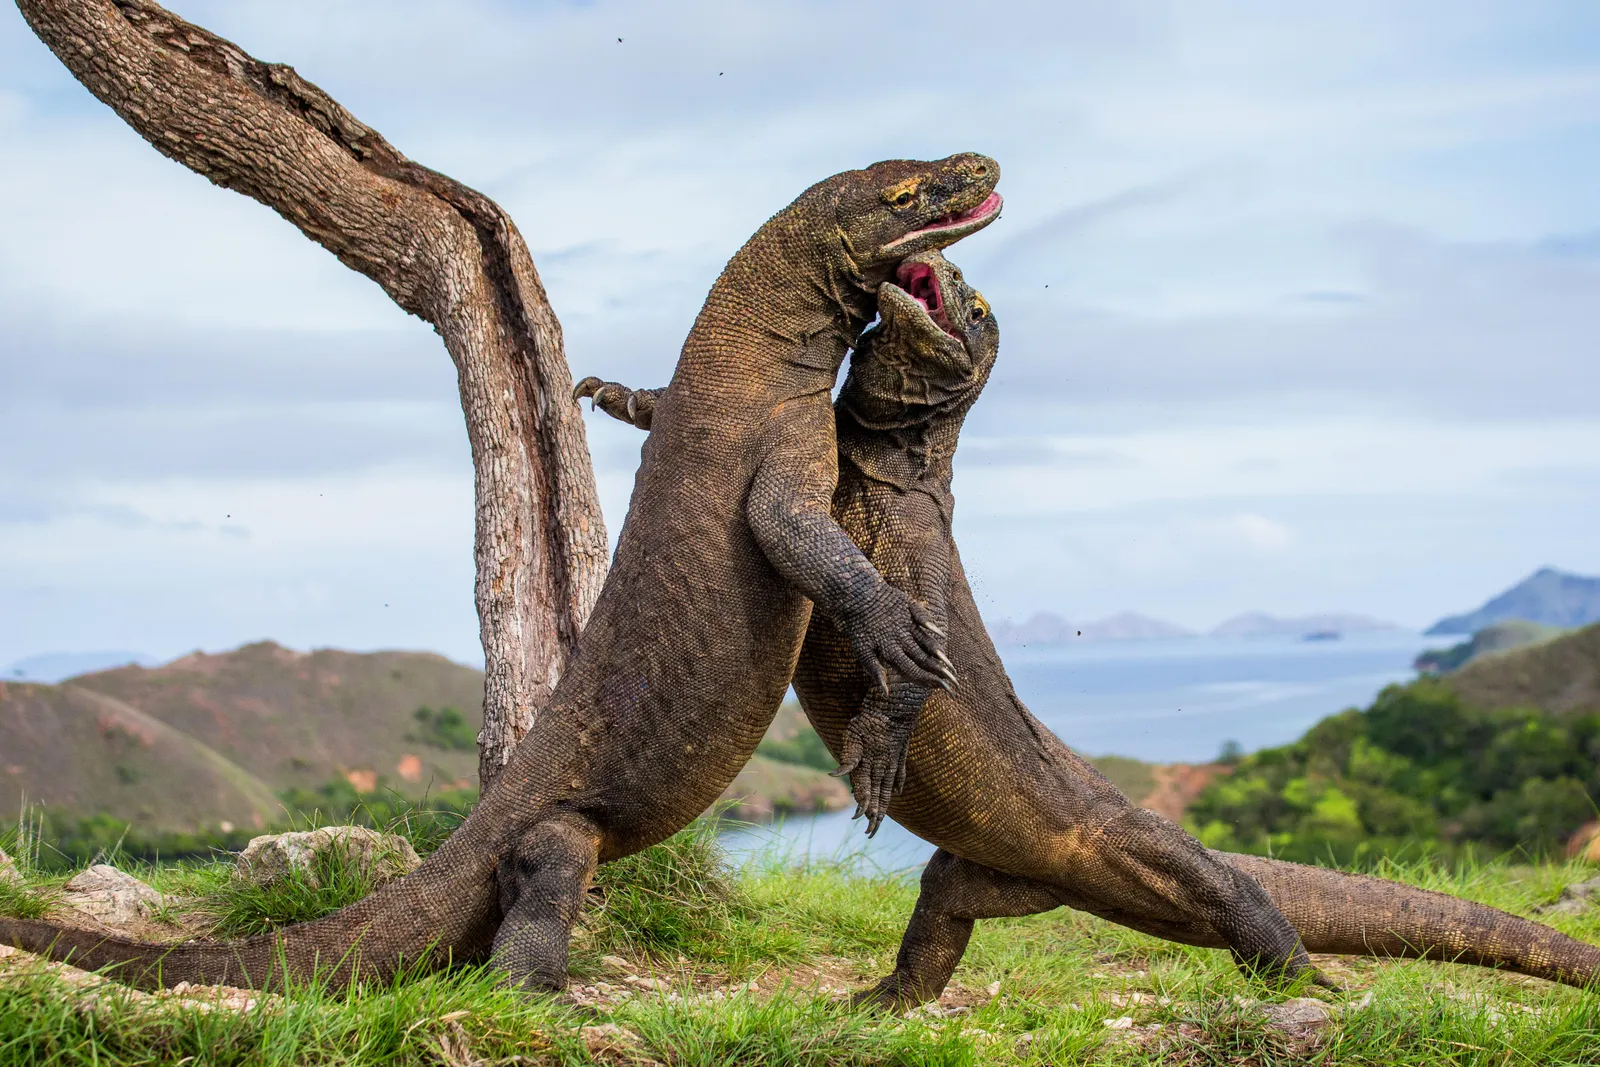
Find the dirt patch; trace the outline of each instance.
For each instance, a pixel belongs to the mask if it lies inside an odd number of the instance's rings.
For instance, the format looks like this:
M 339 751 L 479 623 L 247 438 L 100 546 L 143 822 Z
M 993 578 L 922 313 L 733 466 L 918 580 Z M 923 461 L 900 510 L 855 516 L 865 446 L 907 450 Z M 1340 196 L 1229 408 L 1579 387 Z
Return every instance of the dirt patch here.
M 1222 764 L 1211 763 L 1199 765 L 1176 763 L 1152 767 L 1155 783 L 1149 794 L 1139 802 L 1141 806 L 1175 821 L 1180 820 L 1188 807 L 1206 787 L 1218 778 L 1231 773 L 1231 768 Z

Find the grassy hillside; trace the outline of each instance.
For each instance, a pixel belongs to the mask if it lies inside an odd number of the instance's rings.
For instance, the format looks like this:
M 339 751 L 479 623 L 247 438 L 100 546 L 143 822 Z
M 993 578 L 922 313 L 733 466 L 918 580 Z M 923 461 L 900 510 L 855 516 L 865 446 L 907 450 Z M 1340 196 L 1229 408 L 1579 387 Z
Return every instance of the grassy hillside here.
M 302 653 L 266 641 L 212 656 L 198 652 L 158 668 L 127 667 L 79 676 L 72 684 L 120 699 L 247 767 L 275 789 L 314 788 L 338 775 L 360 784 L 382 781 L 390 788 L 411 796 L 476 780 L 477 755 L 472 739 L 482 722 L 482 672 L 429 653 L 403 652 L 351 653 L 331 649 Z M 459 711 L 461 728 L 441 728 L 437 714 L 442 707 Z M 422 722 L 416 716 L 421 706 L 434 714 Z
M 1476 659 L 1447 677 L 1446 683 L 1467 706 L 1479 709 L 1532 707 L 1558 714 L 1600 713 L 1600 624 L 1594 624 L 1544 643 Z
M 0 810 L 17 813 L 24 800 L 64 811 L 94 813 L 164 831 L 219 829 L 223 823 L 242 828 L 259 827 L 282 818 L 281 806 L 268 784 L 207 746 L 121 701 L 76 685 L 54 686 L 0 682 Z
M 1513 619 L 1494 623 L 1479 630 L 1468 640 L 1446 648 L 1423 651 L 1414 661 L 1415 669 L 1427 673 L 1449 673 L 1483 656 L 1549 641 L 1561 636 L 1565 631 L 1559 628 L 1519 619 Z
M 855 873 L 836 866 L 722 868 L 703 828 L 601 870 L 585 921 L 575 940 L 570 1001 L 517 996 L 477 967 L 414 977 L 345 994 L 310 986 L 256 1000 L 248 1010 L 207 1010 L 207 990 L 190 989 L 180 999 L 119 999 L 66 986 L 50 973 L 0 957 L 0 1063 L 106 1067 L 185 1062 L 253 1067 L 317 1063 L 367 1067 L 503 1064 L 908 1067 L 1087 1064 L 1422 1065 L 1588 1064 L 1600 1059 L 1600 996 L 1467 966 L 1320 956 L 1314 960 L 1339 990 L 1305 990 L 1293 1001 L 1241 976 L 1225 952 L 1177 946 L 1067 909 L 1028 918 L 981 921 L 952 985 L 938 1002 L 899 1017 L 852 1010 L 843 999 L 888 971 L 916 895 L 915 880 Z M 242 895 L 224 866 L 206 863 L 139 871 L 167 894 L 173 936 L 314 915 L 343 902 L 343 882 L 287 909 L 269 894 Z M 1385 867 L 1386 875 L 1526 914 L 1587 873 L 1577 867 Z M 1600 909 L 1549 918 L 1565 932 L 1592 942 L 1600 939 Z M 31 888 L 47 890 L 61 880 L 34 877 Z

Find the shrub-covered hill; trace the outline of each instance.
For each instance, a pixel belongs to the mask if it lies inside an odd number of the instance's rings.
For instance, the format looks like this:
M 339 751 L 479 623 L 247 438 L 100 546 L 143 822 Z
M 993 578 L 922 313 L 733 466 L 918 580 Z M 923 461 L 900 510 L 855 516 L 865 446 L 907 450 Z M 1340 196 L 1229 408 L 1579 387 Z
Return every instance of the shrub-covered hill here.
M 220 829 L 226 824 L 242 828 L 258 828 L 282 816 L 280 805 L 269 784 L 207 746 L 126 703 L 83 687 L 0 682 L 0 805 L 14 816 L 25 802 L 42 804 L 53 810 L 85 814 L 102 813 L 119 820 L 159 830 Z
M 1214 782 L 1190 805 L 1188 823 L 1211 846 L 1309 859 L 1383 852 L 1404 845 L 1479 842 L 1495 848 L 1558 849 L 1573 832 L 1594 818 L 1600 791 L 1600 705 L 1593 699 L 1600 626 L 1546 644 L 1502 653 L 1472 664 L 1451 676 L 1387 688 L 1367 710 L 1351 709 L 1319 722 L 1299 742 L 1246 756 L 1231 777 Z

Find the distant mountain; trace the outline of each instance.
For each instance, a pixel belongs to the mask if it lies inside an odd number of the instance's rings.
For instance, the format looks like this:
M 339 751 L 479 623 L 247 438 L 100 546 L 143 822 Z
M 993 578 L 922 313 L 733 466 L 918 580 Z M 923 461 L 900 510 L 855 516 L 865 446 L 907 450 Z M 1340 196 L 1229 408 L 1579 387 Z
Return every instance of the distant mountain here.
M 1443 683 L 1456 692 L 1467 705 L 1480 709 L 1537 708 L 1557 714 L 1600 712 L 1600 625 L 1591 625 L 1551 640 L 1478 658 L 1443 677 Z
M 81 687 L 0 682 L 0 810 L 14 820 L 24 801 L 80 815 L 104 813 L 150 830 L 179 831 L 221 828 L 222 822 L 241 828 L 258 828 L 283 817 L 282 808 L 268 784 L 211 748 L 123 702 Z
M 1286 636 L 1303 636 L 1316 633 L 1348 633 L 1397 629 L 1395 624 L 1358 614 L 1320 614 L 1297 617 L 1279 617 L 1259 612 L 1240 614 L 1225 621 L 1210 631 L 1210 635 L 1219 637 Z
M 156 662 L 154 658 L 139 653 L 126 651 L 91 651 L 87 652 L 53 652 L 30 656 L 12 663 L 0 676 L 7 680 L 48 683 L 53 684 L 82 673 L 133 664 L 148 666 Z
M 1574 628 L 1600 621 L 1600 578 L 1580 576 L 1545 566 L 1475 611 L 1441 619 L 1426 631 L 1428 635 L 1471 634 L 1493 623 L 1515 618 L 1557 627 Z
M 1441 674 L 1455 670 L 1485 655 L 1544 642 L 1560 636 L 1567 631 L 1557 627 L 1547 626 L 1522 619 L 1508 619 L 1488 626 L 1476 632 L 1471 639 L 1445 649 L 1429 649 L 1415 658 L 1414 667 L 1422 673 Z
M 1091 622 L 1075 623 L 1051 612 L 1038 612 L 1021 624 L 1003 620 L 989 627 L 992 638 L 998 645 L 1057 645 L 1075 641 L 1132 640 L 1194 636 L 1193 632 L 1171 623 L 1130 612 L 1126 612 Z

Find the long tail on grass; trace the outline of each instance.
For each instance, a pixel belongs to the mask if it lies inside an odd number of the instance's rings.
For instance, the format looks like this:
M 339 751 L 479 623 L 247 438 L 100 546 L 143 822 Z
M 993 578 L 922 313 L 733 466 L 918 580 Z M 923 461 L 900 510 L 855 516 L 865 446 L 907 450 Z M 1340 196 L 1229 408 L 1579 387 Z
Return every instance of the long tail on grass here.
M 356 981 L 384 980 L 404 967 L 480 958 L 487 954 L 499 914 L 493 872 L 467 856 L 450 856 L 448 845 L 412 874 L 329 916 L 253 937 L 225 942 L 168 944 L 145 942 L 62 926 L 51 922 L 0 917 L 0 942 L 87 970 L 104 971 L 108 976 L 143 989 L 165 988 L 184 982 L 270 989 L 317 980 L 338 988 Z
M 1308 952 L 1440 960 L 1493 967 L 1580 987 L 1594 988 L 1600 978 L 1600 948 L 1564 935 L 1552 928 L 1494 908 L 1385 879 L 1247 855 L 1220 853 L 1216 854 L 1258 882 L 1299 933 Z

